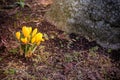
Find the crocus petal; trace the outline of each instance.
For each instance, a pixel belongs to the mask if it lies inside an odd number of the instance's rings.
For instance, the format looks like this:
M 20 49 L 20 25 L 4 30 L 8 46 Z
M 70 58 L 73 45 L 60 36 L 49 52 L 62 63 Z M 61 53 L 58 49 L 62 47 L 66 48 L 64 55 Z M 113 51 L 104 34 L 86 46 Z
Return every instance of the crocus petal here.
M 30 35 L 32 31 L 32 27 L 28 27 L 29 32 L 29 36 Z
M 25 44 L 27 44 L 28 40 L 27 42 L 27 37 L 23 38 L 21 38 L 21 41 Z
M 35 38 L 32 38 L 31 43 L 34 43 L 35 42 Z
M 37 28 L 35 28 L 32 33 L 32 37 L 34 37 L 35 36 L 37 32 Z
M 16 32 L 16 37 L 19 41 L 20 37 L 20 32 Z
M 24 37 L 28 37 L 29 35 L 29 31 L 27 27 L 25 26 L 23 26 L 22 31 L 22 32 L 24 36 Z

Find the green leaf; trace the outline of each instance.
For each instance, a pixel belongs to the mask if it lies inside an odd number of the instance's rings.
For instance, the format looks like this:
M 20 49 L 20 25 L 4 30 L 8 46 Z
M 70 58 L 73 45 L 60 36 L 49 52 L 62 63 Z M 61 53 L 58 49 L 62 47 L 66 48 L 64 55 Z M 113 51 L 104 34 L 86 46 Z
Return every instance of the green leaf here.
M 9 52 L 14 54 L 18 52 L 18 49 L 16 48 L 9 50 Z
M 49 38 L 47 34 L 45 32 L 43 35 L 45 39 L 45 40 L 49 40 Z
M 106 52 L 111 53 L 112 51 L 112 49 L 108 49 L 108 51 Z
M 1 62 L 3 58 L 0 58 L 0 60 Z
M 16 73 L 16 70 L 12 68 L 5 70 L 4 74 L 7 74 L 12 75 Z
M 18 2 L 15 3 L 19 5 L 23 8 L 24 8 L 25 4 L 24 0 L 21 0 Z

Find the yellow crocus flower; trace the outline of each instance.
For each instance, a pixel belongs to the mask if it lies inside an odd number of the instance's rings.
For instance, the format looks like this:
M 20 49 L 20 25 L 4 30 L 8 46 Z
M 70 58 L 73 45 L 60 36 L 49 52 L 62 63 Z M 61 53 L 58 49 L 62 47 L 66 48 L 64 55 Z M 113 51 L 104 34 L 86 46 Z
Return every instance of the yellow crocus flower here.
M 34 43 L 35 42 L 35 38 L 34 36 L 31 40 L 31 43 Z
M 20 31 L 15 33 L 16 37 L 19 41 L 21 44 L 20 50 L 20 54 L 25 56 L 26 57 L 31 57 L 33 54 L 38 45 L 43 41 L 44 41 L 43 36 L 43 34 L 37 31 L 39 30 L 36 28 L 33 30 L 32 31 L 32 27 L 23 26 L 22 28 L 22 32 L 20 32 Z
M 35 39 L 36 43 L 43 40 L 43 37 L 42 39 L 43 35 L 42 33 L 38 33 L 35 35 Z
M 27 44 L 28 40 L 27 41 L 27 37 L 23 38 L 21 38 L 21 41 L 25 44 Z
M 20 37 L 20 32 L 16 32 L 16 37 L 19 41 Z
M 35 36 L 37 32 L 37 28 L 35 28 L 32 33 L 32 37 L 34 37 Z
M 26 26 L 23 26 L 22 31 L 22 32 L 24 36 L 25 37 L 29 37 L 29 33 L 30 35 L 29 30 Z
M 28 27 L 29 33 L 29 35 L 32 31 L 32 27 Z

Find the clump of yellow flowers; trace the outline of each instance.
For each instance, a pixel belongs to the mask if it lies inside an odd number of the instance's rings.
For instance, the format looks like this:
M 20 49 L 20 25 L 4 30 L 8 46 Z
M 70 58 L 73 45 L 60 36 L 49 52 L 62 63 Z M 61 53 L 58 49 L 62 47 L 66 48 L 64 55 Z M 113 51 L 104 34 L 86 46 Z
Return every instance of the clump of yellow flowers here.
M 32 27 L 23 26 L 22 29 L 21 33 L 20 31 L 16 32 L 16 37 L 20 43 L 20 54 L 25 56 L 26 57 L 31 57 L 33 54 L 38 45 L 43 41 L 44 41 L 43 36 L 43 34 L 39 32 L 38 31 L 36 27 L 33 31 L 32 28 Z

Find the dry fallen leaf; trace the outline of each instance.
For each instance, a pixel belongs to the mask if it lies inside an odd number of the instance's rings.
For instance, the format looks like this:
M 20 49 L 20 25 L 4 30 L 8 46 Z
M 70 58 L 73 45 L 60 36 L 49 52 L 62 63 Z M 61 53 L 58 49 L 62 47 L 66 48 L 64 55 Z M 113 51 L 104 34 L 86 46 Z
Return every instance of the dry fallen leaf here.
M 39 0 L 42 5 L 46 7 L 47 6 L 53 3 L 53 0 Z

